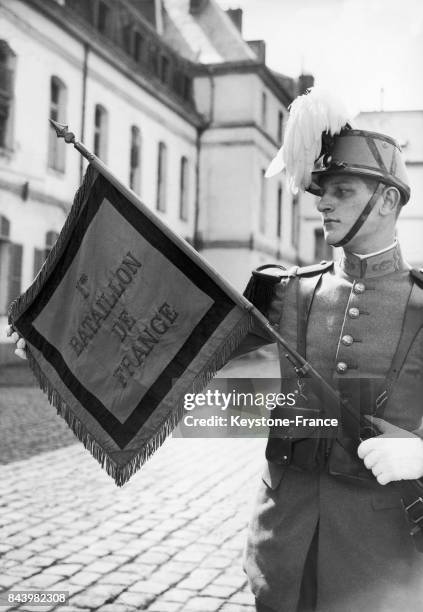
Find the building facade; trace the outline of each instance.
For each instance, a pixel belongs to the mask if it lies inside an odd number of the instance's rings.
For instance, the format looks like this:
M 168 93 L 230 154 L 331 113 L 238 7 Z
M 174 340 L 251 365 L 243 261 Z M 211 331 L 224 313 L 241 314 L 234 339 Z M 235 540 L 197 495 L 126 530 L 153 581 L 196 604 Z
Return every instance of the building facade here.
M 0 325 L 6 324 L 7 304 L 30 285 L 62 228 L 86 165 L 78 153 L 56 137 L 48 124 L 48 118 L 64 123 L 126 184 L 177 233 L 190 242 L 239 289 L 244 286 L 252 267 L 269 260 L 297 261 L 298 241 L 290 233 L 298 233 L 299 211 L 281 180 L 265 181 L 264 172 L 281 143 L 288 103 L 311 82 L 304 76 L 298 82 L 270 71 L 265 64 L 265 43 L 242 39 L 242 11 L 223 11 L 214 0 L 0 0 L 0 277 Z

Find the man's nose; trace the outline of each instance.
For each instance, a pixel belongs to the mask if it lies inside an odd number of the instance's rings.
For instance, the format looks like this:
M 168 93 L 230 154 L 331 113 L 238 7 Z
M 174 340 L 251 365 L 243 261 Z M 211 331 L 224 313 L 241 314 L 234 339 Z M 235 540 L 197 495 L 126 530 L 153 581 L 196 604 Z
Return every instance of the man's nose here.
M 324 194 L 320 199 L 318 203 L 317 204 L 317 210 L 322 213 L 327 212 L 334 210 L 335 206 L 333 200 L 328 194 Z

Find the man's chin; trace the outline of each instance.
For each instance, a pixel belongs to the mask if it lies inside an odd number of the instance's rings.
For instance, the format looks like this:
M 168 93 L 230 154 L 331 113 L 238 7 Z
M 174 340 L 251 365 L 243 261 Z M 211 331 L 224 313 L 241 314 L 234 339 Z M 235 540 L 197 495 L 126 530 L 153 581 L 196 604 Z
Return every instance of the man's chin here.
M 324 238 L 326 242 L 329 246 L 335 246 L 342 238 L 342 236 L 337 234 L 336 232 L 328 231 L 324 231 Z

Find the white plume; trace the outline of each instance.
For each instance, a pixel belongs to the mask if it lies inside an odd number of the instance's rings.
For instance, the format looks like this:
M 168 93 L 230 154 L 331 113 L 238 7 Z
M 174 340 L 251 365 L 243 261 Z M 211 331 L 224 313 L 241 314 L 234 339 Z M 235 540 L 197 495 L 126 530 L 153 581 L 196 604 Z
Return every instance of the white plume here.
M 315 161 L 319 158 L 322 144 L 321 139 L 323 131 L 334 135 L 340 132 L 342 127 L 350 121 L 345 105 L 332 94 L 317 87 L 313 87 L 308 90 L 308 93 L 297 97 L 289 107 L 290 111 L 285 133 L 284 143 L 267 169 L 265 177 L 269 178 L 286 169 L 287 181 L 292 193 L 297 193 L 299 189 L 306 190 L 311 182 L 311 175 Z

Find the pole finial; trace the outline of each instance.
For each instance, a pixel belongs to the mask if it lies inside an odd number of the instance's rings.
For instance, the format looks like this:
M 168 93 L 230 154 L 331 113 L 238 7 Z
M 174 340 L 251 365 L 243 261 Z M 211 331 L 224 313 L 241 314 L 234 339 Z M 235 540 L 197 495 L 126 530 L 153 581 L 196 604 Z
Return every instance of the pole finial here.
M 68 131 L 68 125 L 59 123 L 52 119 L 49 119 L 50 124 L 54 129 L 58 138 L 63 138 L 68 143 L 75 142 L 75 137 L 74 133 Z

